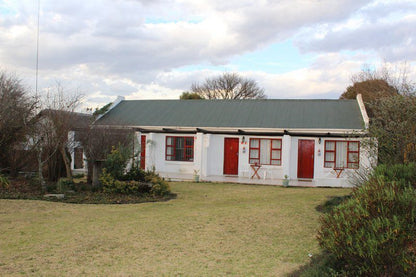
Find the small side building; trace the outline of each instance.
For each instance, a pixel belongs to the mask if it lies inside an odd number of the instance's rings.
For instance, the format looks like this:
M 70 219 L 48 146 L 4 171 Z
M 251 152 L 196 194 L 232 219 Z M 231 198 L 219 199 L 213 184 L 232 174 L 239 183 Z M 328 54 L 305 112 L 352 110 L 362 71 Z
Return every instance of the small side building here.
M 286 176 L 290 181 L 290 185 L 348 187 L 353 185 L 351 175 L 357 169 L 369 166 L 371 160 L 363 146 L 368 125 L 368 119 L 362 99 L 359 95 L 356 100 L 291 100 L 281 99 L 245 100 L 122 100 L 94 123 L 95 127 L 133 128 L 140 144 L 140 164 L 143 169 L 153 169 L 166 178 L 183 180 L 192 179 L 194 175 L 199 175 L 200 180 L 211 181 L 282 185 L 282 181 Z

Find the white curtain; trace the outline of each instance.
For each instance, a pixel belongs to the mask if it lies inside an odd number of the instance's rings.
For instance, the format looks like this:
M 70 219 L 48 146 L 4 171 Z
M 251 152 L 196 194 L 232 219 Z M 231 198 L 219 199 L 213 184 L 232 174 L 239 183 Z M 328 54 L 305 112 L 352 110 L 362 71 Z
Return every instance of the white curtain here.
M 270 146 L 271 141 L 268 139 L 263 139 L 261 140 L 260 141 L 260 164 L 270 164 L 270 154 L 271 144 Z
M 347 167 L 347 142 L 343 142 L 337 141 L 336 146 L 336 167 L 341 168 Z

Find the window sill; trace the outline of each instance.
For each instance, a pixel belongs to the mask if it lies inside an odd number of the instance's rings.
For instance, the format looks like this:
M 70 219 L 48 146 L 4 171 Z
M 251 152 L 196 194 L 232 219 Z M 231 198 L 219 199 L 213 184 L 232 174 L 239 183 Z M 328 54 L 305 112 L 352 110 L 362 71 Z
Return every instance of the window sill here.
M 169 160 L 165 160 L 165 163 L 170 164 L 192 164 L 195 162 L 193 161 L 177 161 Z

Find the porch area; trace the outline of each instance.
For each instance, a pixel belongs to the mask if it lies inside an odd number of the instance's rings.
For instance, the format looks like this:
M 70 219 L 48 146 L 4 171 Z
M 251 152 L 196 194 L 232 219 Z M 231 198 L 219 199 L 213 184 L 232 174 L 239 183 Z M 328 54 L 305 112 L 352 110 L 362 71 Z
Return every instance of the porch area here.
M 257 178 L 243 177 L 228 175 L 219 175 L 217 176 L 212 176 L 200 177 L 199 182 L 208 182 L 231 183 L 235 183 L 255 185 L 266 185 L 283 186 L 283 179 Z M 192 174 L 165 173 L 161 172 L 159 174 L 166 179 L 172 181 L 194 181 L 194 178 Z M 315 187 L 320 186 L 316 180 L 290 180 L 289 186 L 300 187 Z

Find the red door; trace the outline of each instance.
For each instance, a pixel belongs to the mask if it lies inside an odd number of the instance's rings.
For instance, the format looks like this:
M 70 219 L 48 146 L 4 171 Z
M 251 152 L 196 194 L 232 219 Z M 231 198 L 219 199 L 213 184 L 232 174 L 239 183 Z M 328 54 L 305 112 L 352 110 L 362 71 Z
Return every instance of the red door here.
M 315 144 L 314 140 L 299 140 L 298 143 L 298 178 L 313 178 L 314 174 L 314 144 Z
M 237 138 L 225 138 L 224 141 L 224 175 L 238 175 L 238 161 L 239 143 L 239 139 Z
M 140 167 L 141 169 L 145 170 L 145 164 L 146 148 L 146 135 L 141 135 L 141 144 L 140 161 Z

